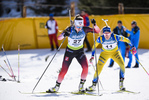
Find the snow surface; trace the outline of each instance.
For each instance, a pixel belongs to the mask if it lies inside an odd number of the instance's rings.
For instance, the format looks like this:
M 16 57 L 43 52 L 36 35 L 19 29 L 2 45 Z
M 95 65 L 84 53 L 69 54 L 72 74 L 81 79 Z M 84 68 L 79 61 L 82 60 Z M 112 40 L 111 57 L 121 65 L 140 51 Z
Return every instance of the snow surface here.
M 101 87 L 99 83 L 100 93 L 104 95 L 102 96 L 98 96 L 80 95 L 70 94 L 69 92 L 77 91 L 80 80 L 81 70 L 82 70 L 76 59 L 73 60 L 67 73 L 61 85 L 59 92 L 63 92 L 62 93 L 54 94 L 22 94 L 17 91 L 28 92 L 32 92 L 33 88 L 41 75 L 50 61 L 52 57 L 56 51 L 53 51 L 53 52 L 48 49 L 38 49 L 36 50 L 21 50 L 20 53 L 20 79 L 21 83 L 19 83 L 11 81 L 4 82 L 0 81 L 0 100 L 83 100 L 81 99 L 88 100 L 92 99 L 95 100 L 145 100 L 149 100 L 149 77 L 142 68 L 142 67 L 136 69 L 132 68 L 130 69 L 126 69 L 125 77 L 125 81 L 124 84 L 127 89 L 131 91 L 140 92 L 140 94 L 136 94 L 120 93 L 113 94 L 112 95 L 113 91 L 117 91 L 119 88 L 119 66 L 115 63 L 114 67 L 112 68 L 108 68 L 109 60 L 106 64 L 103 69 L 102 73 L 100 75 L 100 79 L 102 84 L 104 88 L 104 91 Z M 57 54 L 55 58 L 44 75 L 34 92 L 45 91 L 54 86 L 57 79 L 59 69 L 61 68 L 63 58 L 65 50 L 66 49 L 61 49 Z M 18 75 L 18 51 L 6 51 L 7 55 L 8 58 L 16 76 Z M 149 50 L 145 49 L 140 49 L 138 50 L 140 61 L 149 73 Z M 90 86 L 92 83 L 92 79 L 94 74 L 94 70 L 92 66 L 90 66 L 85 86 L 86 87 Z M 5 64 L 3 60 L 6 60 L 6 57 L 5 57 L 3 52 L 1 50 L 0 55 L 0 63 L 3 67 L 9 71 Z M 12 79 L 3 71 L 0 67 L 0 75 L 7 79 Z M 50 56 L 47 62 L 45 62 L 45 58 L 47 55 L 51 55 Z M 91 52 L 87 53 L 86 54 L 88 59 L 90 58 L 91 54 Z M 97 51 L 97 56 L 99 56 L 100 52 L 100 48 Z M 125 65 L 129 61 L 126 57 Z M 132 65 L 134 66 L 135 62 L 133 58 L 133 62 Z M 98 94 L 98 93 L 97 89 L 94 93 Z

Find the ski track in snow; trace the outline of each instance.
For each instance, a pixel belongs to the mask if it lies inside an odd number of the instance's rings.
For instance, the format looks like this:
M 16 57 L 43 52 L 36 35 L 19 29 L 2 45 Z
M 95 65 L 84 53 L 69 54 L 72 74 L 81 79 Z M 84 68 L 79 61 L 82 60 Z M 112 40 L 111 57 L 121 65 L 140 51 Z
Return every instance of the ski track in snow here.
M 59 92 L 63 92 L 62 93 L 54 94 L 21 94 L 17 91 L 28 92 L 32 92 L 33 87 L 34 87 L 38 80 L 50 61 L 52 57 L 56 51 L 53 51 L 53 52 L 48 49 L 38 49 L 34 50 L 21 50 L 20 53 L 20 79 L 21 83 L 14 82 L 10 81 L 4 82 L 0 81 L 0 100 L 81 100 L 83 99 L 88 100 L 92 99 L 97 100 L 97 99 L 104 100 L 149 100 L 149 77 L 145 72 L 141 66 L 140 67 L 136 69 L 132 68 L 130 69 L 126 69 L 125 78 L 124 84 L 127 90 L 138 92 L 140 92 L 140 94 L 134 94 L 122 93 L 112 94 L 112 91 L 117 91 L 119 88 L 119 66 L 115 63 L 113 68 L 108 68 L 109 60 L 108 61 L 104 67 L 99 77 L 103 86 L 105 91 L 103 91 L 99 83 L 100 93 L 104 95 L 102 96 L 98 96 L 80 95 L 76 95 L 68 93 L 69 92 L 77 91 L 80 80 L 81 71 L 82 69 L 80 65 L 78 63 L 76 59 L 73 59 L 73 60 L 67 73 L 63 81 L 59 90 Z M 65 50 L 66 49 L 61 49 L 57 54 L 53 61 L 46 72 L 41 80 L 35 90 L 35 92 L 40 92 L 45 91 L 54 86 L 57 79 L 59 69 L 61 68 L 63 58 Z M 18 75 L 18 51 L 6 51 L 7 56 L 13 69 L 16 76 Z M 149 73 L 149 50 L 147 49 L 139 49 L 138 52 L 140 61 Z M 84 87 L 88 87 L 92 84 L 92 80 L 94 73 L 94 69 L 90 65 L 89 70 L 89 71 L 86 82 Z M 5 57 L 3 52 L 1 50 L 0 55 L 0 65 L 1 65 L 8 71 L 9 71 L 6 65 L 3 60 L 6 60 L 6 57 Z M 3 71 L 0 67 L 0 75 L 7 79 L 12 79 Z M 87 57 L 88 61 L 91 56 L 91 52 L 87 53 L 86 54 Z M 45 62 L 45 58 L 47 55 L 51 55 L 50 56 L 47 62 Z M 100 51 L 100 49 L 97 49 L 97 57 L 99 57 Z M 128 62 L 128 58 L 126 58 L 125 65 L 126 66 Z M 135 62 L 134 57 L 133 60 L 132 66 L 134 66 Z M 94 93 L 98 93 L 97 88 Z M 18 79 L 18 77 L 15 78 Z

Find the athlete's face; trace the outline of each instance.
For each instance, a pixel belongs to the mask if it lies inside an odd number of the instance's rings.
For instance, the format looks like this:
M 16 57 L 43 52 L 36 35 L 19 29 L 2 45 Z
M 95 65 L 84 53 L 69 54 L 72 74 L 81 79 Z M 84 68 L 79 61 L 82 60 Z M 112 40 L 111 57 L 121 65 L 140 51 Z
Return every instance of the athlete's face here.
M 83 26 L 75 26 L 75 29 L 78 33 L 82 28 Z
M 106 40 L 108 40 L 111 36 L 111 32 L 107 32 L 103 33 Z

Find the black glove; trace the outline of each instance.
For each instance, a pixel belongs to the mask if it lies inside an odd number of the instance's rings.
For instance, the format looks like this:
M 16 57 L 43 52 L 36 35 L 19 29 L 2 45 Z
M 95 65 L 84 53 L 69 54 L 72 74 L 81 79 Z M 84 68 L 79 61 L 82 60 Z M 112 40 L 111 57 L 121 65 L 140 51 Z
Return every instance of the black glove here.
M 70 32 L 66 30 L 64 30 L 63 33 L 64 33 L 64 37 L 71 35 L 70 34 Z
M 91 19 L 91 23 L 94 25 L 96 25 L 96 23 L 95 19 Z

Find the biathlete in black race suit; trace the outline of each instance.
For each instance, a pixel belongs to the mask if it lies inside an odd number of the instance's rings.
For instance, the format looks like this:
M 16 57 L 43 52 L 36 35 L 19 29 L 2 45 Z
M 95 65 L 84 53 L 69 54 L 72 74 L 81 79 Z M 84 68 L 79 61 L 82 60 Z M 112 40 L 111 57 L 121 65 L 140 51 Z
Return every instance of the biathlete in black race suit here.
M 63 32 L 59 37 L 58 35 L 58 40 L 62 40 L 63 38 L 67 36 L 68 38 L 68 44 L 66 48 L 65 54 L 63 60 L 61 72 L 59 73 L 58 78 L 56 82 L 56 83 L 55 87 L 51 88 L 47 91 L 45 91 L 49 93 L 53 92 L 57 92 L 59 90 L 60 86 L 61 83 L 64 78 L 65 74 L 66 74 L 70 64 L 71 64 L 72 59 L 75 58 L 76 58 L 80 65 L 81 65 L 82 69 L 81 78 L 79 86 L 79 91 L 84 92 L 84 88 L 83 87 L 86 80 L 86 79 L 88 72 L 88 63 L 85 53 L 84 55 L 83 44 L 86 34 L 90 32 L 93 33 L 93 28 L 87 27 L 82 27 L 84 26 L 83 23 L 83 18 L 79 15 L 77 15 L 74 20 L 74 25 L 69 27 L 63 31 Z M 94 23 L 94 31 L 95 33 L 99 33 L 100 31 L 99 27 L 96 24 L 96 22 L 93 18 L 91 21 L 93 25 Z

